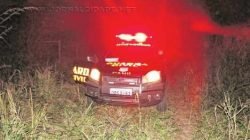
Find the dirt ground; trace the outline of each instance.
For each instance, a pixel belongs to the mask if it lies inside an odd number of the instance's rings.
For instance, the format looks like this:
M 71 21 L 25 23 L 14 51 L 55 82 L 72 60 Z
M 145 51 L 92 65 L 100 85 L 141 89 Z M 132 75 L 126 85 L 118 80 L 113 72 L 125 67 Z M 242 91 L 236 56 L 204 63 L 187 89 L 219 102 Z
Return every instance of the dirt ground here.
M 200 103 L 201 97 L 200 87 L 193 88 L 191 87 L 186 86 L 182 84 L 179 85 L 173 88 L 167 90 L 167 104 L 170 110 L 174 112 L 174 117 L 175 123 L 177 126 L 179 130 L 176 140 L 191 140 L 195 131 L 197 124 L 198 121 L 200 117 L 201 101 Z M 198 86 L 196 85 L 189 85 L 192 86 Z

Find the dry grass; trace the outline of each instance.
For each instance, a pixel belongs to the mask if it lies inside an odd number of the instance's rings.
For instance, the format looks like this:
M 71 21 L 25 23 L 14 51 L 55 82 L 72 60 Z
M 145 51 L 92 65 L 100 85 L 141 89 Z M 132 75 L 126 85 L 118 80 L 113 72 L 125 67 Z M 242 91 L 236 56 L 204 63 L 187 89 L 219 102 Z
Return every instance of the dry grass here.
M 204 95 L 203 110 L 203 117 L 201 121 L 194 139 L 219 140 L 249 140 L 250 138 L 249 128 L 250 120 L 250 52 L 250 46 L 248 42 L 237 40 L 234 38 L 225 38 L 216 36 L 211 40 L 212 46 L 209 51 L 210 52 L 209 57 L 210 58 L 209 63 L 210 63 L 209 70 L 207 90 Z
M 18 83 L 13 84 L 9 83 L 5 83 L 4 87 L 1 91 L 0 98 L 0 138 L 3 139 L 173 139 L 177 130 L 172 122 L 171 112 L 159 113 L 153 108 L 123 107 L 117 107 L 102 105 L 93 108 L 85 107 L 85 100 L 83 94 L 79 92 L 79 85 L 66 83 L 57 78 L 56 73 L 48 69 L 40 70 L 34 72 L 32 77 L 30 74 L 20 74 L 20 79 Z
M 86 102 L 83 94 L 80 90 L 80 85 L 69 83 L 59 78 L 61 74 L 56 71 L 52 71 L 51 68 L 47 68 L 25 73 L 18 71 L 13 72 L 6 82 L 0 81 L 0 139 L 98 139 L 175 139 L 179 131 L 174 124 L 172 112 L 159 113 L 153 108 L 140 108 L 136 107 L 132 108 L 121 107 L 117 107 L 102 105 L 92 108 L 85 106 Z M 225 41 L 217 37 L 210 42 L 214 42 L 209 50 L 209 70 L 207 78 L 207 89 L 204 93 L 204 97 L 202 115 L 194 137 L 195 140 L 239 140 L 237 139 L 248 140 L 250 136 L 250 53 L 249 43 L 232 39 Z M 9 82 L 14 80 L 14 83 Z

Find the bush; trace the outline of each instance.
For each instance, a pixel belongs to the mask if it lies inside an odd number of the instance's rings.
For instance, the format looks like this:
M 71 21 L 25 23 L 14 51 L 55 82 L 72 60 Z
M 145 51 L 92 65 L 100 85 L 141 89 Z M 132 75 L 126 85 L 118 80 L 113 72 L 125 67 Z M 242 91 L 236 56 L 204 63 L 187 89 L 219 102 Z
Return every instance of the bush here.
M 207 86 L 207 90 L 203 98 L 203 104 L 202 119 L 200 120 L 200 124 L 194 137 L 194 139 L 198 139 L 237 140 L 239 139 L 246 140 L 250 138 L 250 116 L 249 118 L 250 110 L 250 50 L 249 43 L 233 38 L 225 38 L 216 36 L 211 39 L 212 46 L 208 52 L 209 59 L 209 68 Z
M 212 107 L 212 105 L 216 104 L 224 100 L 223 92 L 227 92 L 230 93 L 230 98 L 235 101 L 240 98 L 243 102 L 247 102 L 248 99 L 250 99 L 250 46 L 249 42 L 245 42 L 240 40 L 236 40 L 235 38 L 226 38 L 216 36 L 211 40 L 212 44 L 210 49 L 209 47 L 209 65 L 208 80 L 207 78 L 208 84 L 206 96 L 206 105 Z

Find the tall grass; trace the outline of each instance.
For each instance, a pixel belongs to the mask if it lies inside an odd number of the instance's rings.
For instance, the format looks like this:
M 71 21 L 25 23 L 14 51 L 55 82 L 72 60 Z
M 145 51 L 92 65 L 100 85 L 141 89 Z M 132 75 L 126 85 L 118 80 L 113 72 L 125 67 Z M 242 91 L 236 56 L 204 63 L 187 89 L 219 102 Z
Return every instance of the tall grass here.
M 70 83 L 63 80 L 60 73 L 50 68 L 46 68 L 24 73 L 17 71 L 13 73 L 7 82 L 1 82 L 0 91 L 0 139 L 12 140 L 33 139 L 131 139 L 162 139 L 166 140 L 171 139 L 175 139 L 180 134 L 174 123 L 171 111 L 164 112 L 157 112 L 154 108 L 124 107 L 116 107 L 104 105 L 99 105 L 93 108 L 86 106 L 86 101 L 80 85 Z M 204 97 L 203 108 L 200 123 L 196 130 L 194 137 L 195 140 L 237 140 L 239 139 L 246 140 L 250 139 L 250 89 L 249 85 L 250 81 L 250 50 L 249 43 L 235 40 L 223 41 L 217 37 L 211 42 L 215 42 L 210 49 L 209 60 L 209 67 L 207 89 L 204 93 Z M 13 78 L 18 80 L 10 80 Z
M 224 101 L 221 102 L 216 105 L 215 105 L 213 109 L 208 109 L 205 111 L 203 111 L 203 116 L 198 127 L 196 135 L 195 134 L 194 139 L 218 140 L 249 140 L 250 136 L 250 117 L 249 119 L 250 104 L 248 103 L 243 103 L 239 100 L 240 101 L 233 102 L 228 93 L 224 93 Z
M 66 83 L 57 77 L 59 73 L 53 72 L 49 69 L 44 69 L 42 70 L 37 70 L 31 74 L 19 74 L 19 82 L 14 84 L 10 83 L 4 83 L 4 85 L 0 92 L 0 139 L 12 140 L 13 139 L 71 139 L 160 139 L 174 139 L 177 130 L 173 123 L 171 112 L 159 113 L 153 108 L 123 107 L 116 107 L 104 105 L 100 105 L 93 108 L 84 106 L 86 101 L 79 89 L 80 85 Z
M 250 94 L 250 47 L 249 42 L 247 42 L 233 38 L 225 38 L 216 36 L 211 41 L 211 46 L 209 49 L 210 54 L 208 55 L 210 59 L 209 62 L 210 66 L 209 67 L 208 77 L 207 90 L 204 94 L 203 111 L 203 115 L 196 133 L 193 139 L 220 140 L 249 140 L 250 138 Z

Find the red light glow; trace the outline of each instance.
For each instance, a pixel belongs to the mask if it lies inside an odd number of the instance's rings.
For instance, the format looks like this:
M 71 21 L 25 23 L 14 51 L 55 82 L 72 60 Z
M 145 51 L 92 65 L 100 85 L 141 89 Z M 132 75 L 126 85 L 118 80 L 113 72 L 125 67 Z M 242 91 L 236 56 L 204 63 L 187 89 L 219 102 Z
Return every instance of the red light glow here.
M 109 62 L 105 64 L 108 65 L 112 67 L 140 67 L 147 66 L 149 65 L 145 63 L 135 62 L 137 63 L 131 62 Z
M 154 37 L 154 43 L 151 48 L 157 46 L 164 54 L 164 59 L 167 60 L 165 64 L 163 64 L 166 68 L 167 79 L 169 87 L 173 87 L 186 76 L 187 73 L 195 73 L 188 78 L 191 79 L 187 92 L 189 96 L 193 97 L 201 93 L 195 89 L 203 86 L 206 73 L 207 66 L 205 54 L 205 37 L 210 34 L 215 34 L 241 36 L 250 36 L 249 29 L 242 29 L 239 27 L 223 27 L 212 21 L 207 12 L 197 5 L 189 0 L 161 0 L 157 1 L 133 0 L 123 0 L 119 1 L 111 0 L 92 1 L 82 0 L 71 0 L 72 5 L 87 7 L 95 6 L 97 5 L 101 7 L 134 7 L 134 11 L 121 11 L 99 12 L 79 13 L 75 12 L 64 14 L 62 30 L 70 31 L 69 33 L 73 35 L 72 48 L 76 49 L 79 56 L 86 54 L 90 49 L 99 54 L 104 50 L 113 50 L 117 40 L 114 36 L 118 33 L 128 33 L 115 36 L 129 42 L 134 40 L 135 35 L 138 31 L 142 31 Z M 139 66 L 132 63 L 106 63 L 112 67 L 129 66 Z M 137 41 L 141 42 L 145 41 L 145 35 L 140 34 L 137 37 Z M 128 52 L 117 52 L 125 57 L 131 54 Z M 150 56 L 143 54 L 139 54 L 147 59 Z M 129 46 L 126 41 L 122 45 Z M 155 62 L 159 62 L 157 59 Z

